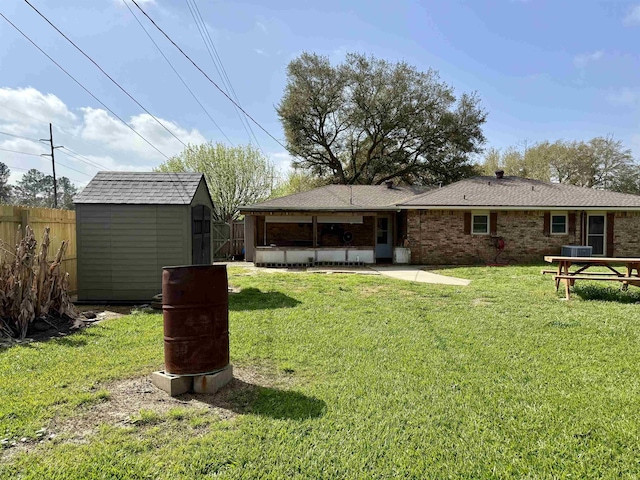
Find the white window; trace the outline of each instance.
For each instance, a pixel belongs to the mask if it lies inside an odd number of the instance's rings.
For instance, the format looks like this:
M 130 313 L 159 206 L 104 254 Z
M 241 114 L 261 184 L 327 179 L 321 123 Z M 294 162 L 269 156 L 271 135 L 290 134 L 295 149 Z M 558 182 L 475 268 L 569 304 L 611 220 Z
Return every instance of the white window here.
M 562 235 L 567 235 L 567 214 L 551 214 L 551 234 Z
M 485 214 L 473 214 L 472 219 L 472 233 L 476 235 L 489 235 L 489 215 Z

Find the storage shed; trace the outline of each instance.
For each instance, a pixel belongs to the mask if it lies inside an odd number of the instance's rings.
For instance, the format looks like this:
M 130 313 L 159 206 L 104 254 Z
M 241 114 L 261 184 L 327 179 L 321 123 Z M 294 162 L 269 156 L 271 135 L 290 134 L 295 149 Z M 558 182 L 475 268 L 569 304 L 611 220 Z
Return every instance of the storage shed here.
M 211 213 L 213 205 L 203 173 L 167 173 L 99 172 L 75 199 L 78 273 L 78 302 L 149 302 L 152 297 L 161 292 L 162 267 L 167 266 L 211 263 Z

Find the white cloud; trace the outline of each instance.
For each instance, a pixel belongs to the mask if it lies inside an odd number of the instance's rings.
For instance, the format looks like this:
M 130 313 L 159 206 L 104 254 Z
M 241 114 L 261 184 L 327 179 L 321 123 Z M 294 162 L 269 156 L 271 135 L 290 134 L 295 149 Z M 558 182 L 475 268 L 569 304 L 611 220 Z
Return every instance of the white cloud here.
M 48 145 L 36 141 L 49 137 L 49 121 L 53 124 L 54 141 L 56 145 L 63 145 L 86 158 L 81 159 L 68 155 L 65 149 L 56 149 L 56 174 L 66 176 L 78 184 L 86 183 L 98 170 L 149 171 L 166 159 L 130 129 L 104 110 L 90 107 L 82 108 L 76 113 L 70 110 L 61 99 L 52 94 L 45 94 L 33 88 L 16 89 L 0 88 L 0 131 L 36 140 L 32 141 L 0 133 L 0 148 L 25 153 L 22 154 L 0 151 L 0 161 L 10 166 L 12 172 L 9 181 L 16 182 L 25 169 L 36 168 L 48 174 L 51 170 L 50 157 L 38 157 L 42 153 L 49 153 Z M 138 132 L 168 157 L 183 151 L 184 146 L 169 133 L 147 113 L 124 119 Z M 170 120 L 158 119 L 185 144 L 198 144 L 206 142 L 206 138 L 196 129 L 189 130 Z
M 128 152 L 133 152 L 147 159 L 164 160 L 163 156 L 129 128 L 103 110 L 87 107 L 81 109 L 84 114 L 84 126 L 81 134 L 82 138 L 101 143 L 114 150 Z M 142 114 L 132 117 L 128 123 L 142 136 L 168 157 L 183 151 L 184 146 L 148 114 Z M 158 118 L 161 123 L 185 144 L 197 144 L 206 142 L 205 137 L 197 130 L 185 130 L 173 122 Z
M 576 67 L 582 69 L 586 67 L 589 63 L 595 62 L 599 60 L 604 56 L 604 52 L 600 50 L 590 53 L 585 53 L 574 56 L 573 62 Z
M 264 34 L 268 35 L 269 32 L 268 31 L 266 26 L 261 22 L 257 21 L 256 23 L 256 27 L 258 27 Z
M 270 160 L 275 167 L 277 171 L 281 172 L 282 174 L 286 174 L 291 168 L 291 163 L 294 159 L 289 153 L 285 151 L 275 152 L 268 154 Z
M 624 25 L 629 26 L 640 26 L 640 3 L 639 5 L 632 6 L 623 20 Z
M 264 50 L 260 49 L 254 49 L 255 52 L 260 55 L 264 56 L 268 56 L 268 55 Z
M 613 91 L 608 94 L 607 98 L 609 102 L 615 105 L 630 107 L 640 106 L 640 89 L 624 88 L 617 91 Z
M 0 88 L 0 120 L 19 125 L 31 125 L 34 119 L 45 123 L 51 122 L 61 126 L 72 126 L 77 120 L 77 116 L 70 111 L 64 103 L 56 96 L 52 94 L 44 94 L 31 87 L 20 89 Z

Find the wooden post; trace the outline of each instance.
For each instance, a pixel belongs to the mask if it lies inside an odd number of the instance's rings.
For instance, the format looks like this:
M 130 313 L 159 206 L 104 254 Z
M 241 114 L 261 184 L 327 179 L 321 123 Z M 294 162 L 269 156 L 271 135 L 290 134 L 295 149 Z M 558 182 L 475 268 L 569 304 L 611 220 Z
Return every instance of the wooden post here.
M 312 216 L 312 221 L 313 237 L 313 241 L 312 246 L 316 249 L 318 245 L 317 236 L 317 216 Z
M 29 216 L 30 212 L 29 209 L 22 209 L 21 212 L 21 231 L 22 237 L 23 239 L 26 235 L 26 229 L 29 224 Z

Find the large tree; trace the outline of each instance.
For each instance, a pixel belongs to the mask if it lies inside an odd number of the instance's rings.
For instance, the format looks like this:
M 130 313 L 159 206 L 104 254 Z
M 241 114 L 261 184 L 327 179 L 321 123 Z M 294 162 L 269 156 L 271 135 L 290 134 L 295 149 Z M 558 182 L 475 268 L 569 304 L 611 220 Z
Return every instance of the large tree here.
M 624 147 L 623 143 L 610 137 L 596 137 L 588 141 L 569 141 L 559 140 L 552 143 L 547 141 L 537 143 L 524 150 L 511 147 L 502 152 L 492 148 L 487 151 L 482 168 L 484 174 L 491 174 L 498 168 L 502 168 L 507 175 L 515 175 L 523 177 L 593 188 L 616 190 L 631 193 L 635 192 L 639 166 L 635 163 L 630 150 Z
M 487 113 L 480 108 L 477 94 L 463 94 L 456 98 L 452 87 L 441 81 L 435 71 L 422 72 L 404 62 L 394 63 L 359 54 L 348 54 L 342 64 L 333 67 L 327 57 L 304 53 L 289 64 L 284 95 L 277 109 L 284 128 L 289 152 L 296 157 L 294 165 L 330 182 L 345 184 L 379 184 L 391 179 L 411 183 L 449 183 L 472 173 L 471 157 L 480 151 L 485 140 L 481 128 Z
M 27 206 L 53 208 L 55 205 L 54 199 L 53 176 L 44 174 L 36 169 L 31 169 L 23 175 L 14 188 L 15 199 L 15 203 Z M 77 187 L 66 177 L 59 177 L 57 180 L 57 204 L 58 208 L 67 209 L 73 209 L 73 198 L 78 192 Z
M 12 194 L 12 186 L 8 184 L 9 177 L 10 173 L 9 169 L 4 163 L 0 162 L 0 203 L 10 203 Z
M 275 168 L 271 163 L 261 152 L 251 145 L 230 147 L 220 143 L 214 144 L 209 143 L 195 146 L 190 145 L 181 153 L 162 164 L 155 170 L 165 172 L 204 172 L 211 193 L 214 206 L 213 216 L 218 221 L 228 222 L 239 217 L 239 206 L 256 203 L 266 199 L 270 196 L 275 184 Z

